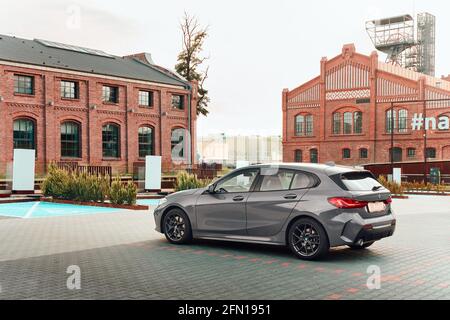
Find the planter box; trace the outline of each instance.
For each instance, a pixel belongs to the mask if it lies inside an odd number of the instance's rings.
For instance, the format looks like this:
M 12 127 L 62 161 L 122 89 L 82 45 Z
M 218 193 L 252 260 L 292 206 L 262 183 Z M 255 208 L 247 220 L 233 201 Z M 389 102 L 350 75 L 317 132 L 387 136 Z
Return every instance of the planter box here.
M 442 193 L 423 191 L 425 192 L 411 191 L 407 191 L 406 194 L 415 195 L 422 195 L 439 196 L 450 196 L 450 194 L 448 193 Z
M 409 197 L 405 195 L 392 195 L 391 198 L 394 199 L 408 199 Z
M 148 210 L 149 208 L 148 206 L 144 205 L 118 205 L 110 203 L 85 202 L 58 199 L 46 198 L 42 198 L 41 201 L 46 202 L 51 202 L 55 203 L 68 204 L 83 205 L 87 206 L 104 207 L 121 209 L 136 210 Z

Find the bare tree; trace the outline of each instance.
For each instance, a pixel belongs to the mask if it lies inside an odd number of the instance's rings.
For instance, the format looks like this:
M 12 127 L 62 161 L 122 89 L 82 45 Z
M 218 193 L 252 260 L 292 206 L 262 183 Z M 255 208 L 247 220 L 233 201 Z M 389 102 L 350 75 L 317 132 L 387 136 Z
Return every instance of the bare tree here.
M 197 106 L 197 114 L 201 114 L 206 116 L 209 112 L 207 109 L 210 99 L 208 96 L 208 91 L 204 87 L 204 83 L 208 76 L 209 66 L 202 71 L 198 68 L 209 58 L 201 56 L 203 49 L 203 45 L 205 40 L 208 35 L 208 27 L 201 27 L 196 17 L 192 16 L 185 12 L 182 20 L 180 24 L 180 28 L 182 32 L 182 51 L 179 53 L 175 70 L 188 81 L 196 80 L 199 84 Z

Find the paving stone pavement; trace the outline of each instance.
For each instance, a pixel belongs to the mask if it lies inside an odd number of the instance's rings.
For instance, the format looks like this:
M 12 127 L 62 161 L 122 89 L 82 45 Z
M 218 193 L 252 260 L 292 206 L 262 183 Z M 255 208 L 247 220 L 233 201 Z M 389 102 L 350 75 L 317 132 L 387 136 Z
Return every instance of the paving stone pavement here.
M 27 219 L 0 219 L 0 299 L 332 299 L 450 299 L 450 197 L 412 197 L 407 200 L 394 200 L 394 207 L 398 215 L 397 231 L 394 236 L 376 243 L 369 250 L 355 251 L 345 248 L 333 249 L 325 261 L 307 262 L 296 259 L 286 248 L 270 246 L 210 241 L 196 241 L 190 245 L 175 246 L 167 243 L 162 235 L 155 232 L 151 211 L 145 213 L 124 211 L 118 213 L 63 217 Z M 67 290 L 67 268 L 72 265 L 79 266 L 81 273 L 81 290 Z M 381 288 L 369 290 L 366 284 L 369 275 L 367 268 L 374 265 L 381 270 Z

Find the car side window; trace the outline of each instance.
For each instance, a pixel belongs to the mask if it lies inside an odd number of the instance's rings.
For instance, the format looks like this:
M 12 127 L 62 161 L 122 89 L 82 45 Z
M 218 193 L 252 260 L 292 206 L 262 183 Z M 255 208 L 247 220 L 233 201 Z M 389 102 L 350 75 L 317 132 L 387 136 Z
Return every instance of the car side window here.
M 301 189 L 310 188 L 315 184 L 315 180 L 312 176 L 302 172 L 296 172 L 293 180 L 291 185 L 291 189 Z
M 215 191 L 219 193 L 228 193 L 245 192 L 249 192 L 252 185 L 258 173 L 258 169 L 251 169 L 243 171 L 224 179 L 224 180 L 218 182 L 216 186 Z
M 260 188 L 260 191 L 276 191 L 289 190 L 290 185 L 295 173 L 293 171 L 283 170 L 281 169 L 274 172 L 269 172 L 265 175 L 263 170 L 260 176 L 262 176 L 262 180 Z

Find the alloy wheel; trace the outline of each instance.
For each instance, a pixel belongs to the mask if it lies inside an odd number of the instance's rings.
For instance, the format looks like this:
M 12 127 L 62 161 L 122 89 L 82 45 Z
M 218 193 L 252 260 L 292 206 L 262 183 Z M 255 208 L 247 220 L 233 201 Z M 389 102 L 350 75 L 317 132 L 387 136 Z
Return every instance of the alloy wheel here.
M 310 224 L 303 223 L 298 225 L 297 225 L 295 229 L 292 234 L 292 245 L 295 251 L 302 256 L 307 257 L 312 256 L 318 252 L 320 245 L 320 236 L 317 230 Z
M 166 233 L 170 240 L 174 241 L 175 242 L 180 241 L 183 237 L 186 231 L 186 225 L 184 220 L 182 216 L 177 214 L 174 214 L 167 218 L 165 225 L 165 229 Z

